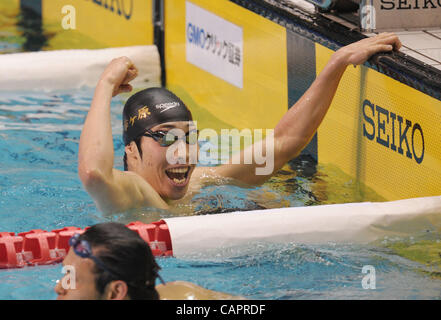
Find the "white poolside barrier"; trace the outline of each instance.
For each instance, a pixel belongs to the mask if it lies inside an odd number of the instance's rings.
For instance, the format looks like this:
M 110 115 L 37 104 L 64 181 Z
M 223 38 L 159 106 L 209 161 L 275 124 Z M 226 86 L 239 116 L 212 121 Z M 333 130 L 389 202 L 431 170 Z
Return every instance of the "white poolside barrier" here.
M 205 254 L 216 249 L 225 249 L 262 242 L 279 243 L 315 244 L 324 243 L 367 243 L 388 236 L 407 237 L 430 231 L 435 232 L 441 232 L 441 196 L 436 196 L 375 203 L 370 202 L 324 205 L 273 209 L 210 215 L 182 217 L 164 219 L 169 229 L 172 243 L 173 255 L 177 257 L 194 254 Z
M 109 62 L 115 57 L 126 56 L 132 60 L 139 70 L 139 75 L 131 84 L 142 87 L 160 86 L 161 71 L 159 54 L 156 46 L 138 46 L 111 48 L 90 50 L 84 49 L 29 52 L 0 55 L 0 91 L 47 91 L 76 89 L 84 87 L 95 87 L 101 74 Z

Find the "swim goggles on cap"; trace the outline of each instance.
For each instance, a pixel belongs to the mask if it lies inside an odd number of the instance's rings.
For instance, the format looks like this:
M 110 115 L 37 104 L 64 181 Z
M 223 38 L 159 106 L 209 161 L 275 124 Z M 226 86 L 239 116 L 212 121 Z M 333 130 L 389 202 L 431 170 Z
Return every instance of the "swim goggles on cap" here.
M 79 239 L 80 235 L 78 232 L 77 234 L 73 235 L 69 240 L 69 244 L 73 249 L 75 253 L 76 254 L 82 258 L 89 258 L 93 260 L 99 267 L 116 277 L 119 278 L 120 276 L 115 273 L 108 268 L 106 266 L 101 260 L 92 254 L 92 252 L 91 247 L 88 241 Z
M 90 243 L 87 240 L 79 240 L 80 234 L 78 233 L 74 235 L 69 239 L 69 244 L 73 249 L 75 254 L 76 254 L 82 258 L 89 258 L 93 260 L 98 266 L 112 275 L 117 278 L 124 280 L 121 276 L 111 270 L 97 257 L 92 254 Z M 165 285 L 163 278 L 155 271 L 157 277 L 159 278 L 161 282 Z
M 198 140 L 198 130 L 192 130 L 188 132 L 184 136 L 180 137 L 176 135 L 171 132 L 157 131 L 154 132 L 149 129 L 147 129 L 145 133 L 141 135 L 144 136 L 152 138 L 157 142 L 163 147 L 168 147 L 175 143 L 176 141 L 180 140 L 184 140 L 185 136 L 185 141 L 188 144 L 196 144 Z

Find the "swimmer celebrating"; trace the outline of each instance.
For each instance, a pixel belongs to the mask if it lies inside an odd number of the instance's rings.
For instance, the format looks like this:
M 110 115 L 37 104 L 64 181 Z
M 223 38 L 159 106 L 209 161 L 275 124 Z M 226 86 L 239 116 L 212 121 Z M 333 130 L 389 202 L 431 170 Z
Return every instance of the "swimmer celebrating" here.
M 206 177 L 228 178 L 250 185 L 258 185 L 264 183 L 286 163 L 297 156 L 313 137 L 328 109 L 347 66 L 364 64 L 373 54 L 401 49 L 401 42 L 394 33 L 383 33 L 374 37 L 364 39 L 341 48 L 334 53 L 325 67 L 302 97 L 290 108 L 275 127 L 273 141 L 263 141 L 263 151 L 266 143 L 273 143 L 274 151 L 274 169 L 268 174 L 256 174 L 256 169 L 263 166 L 253 159 L 253 145 L 234 156 L 242 159 L 252 154 L 252 164 L 245 164 L 241 161 L 232 161 L 216 167 L 197 167 L 188 157 L 192 139 L 192 115 L 183 102 L 174 94 L 163 88 L 153 88 L 140 91 L 128 99 L 123 112 L 123 137 L 125 145 L 125 172 L 113 168 L 114 154 L 110 114 L 110 103 L 112 98 L 122 92 L 131 92 L 132 86 L 128 83 L 137 76 L 137 69 L 127 57 L 122 57 L 112 60 L 103 73 L 97 85 L 91 105 L 81 134 L 79 150 L 79 176 L 85 188 L 103 213 L 121 212 L 140 207 L 154 207 L 168 209 L 176 201 L 200 187 Z M 167 157 L 167 151 L 171 145 L 179 143 L 188 149 L 185 164 L 171 164 Z M 173 140 L 165 139 L 174 128 L 186 133 L 185 137 L 177 137 Z

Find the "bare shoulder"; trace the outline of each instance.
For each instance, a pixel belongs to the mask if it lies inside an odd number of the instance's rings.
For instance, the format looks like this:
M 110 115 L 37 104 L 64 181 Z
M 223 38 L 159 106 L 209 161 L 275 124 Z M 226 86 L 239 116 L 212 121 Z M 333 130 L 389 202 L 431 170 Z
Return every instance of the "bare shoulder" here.
M 230 165 L 227 164 L 214 167 L 196 167 L 192 176 L 191 181 L 192 186 L 202 187 L 208 185 L 233 185 L 241 187 L 249 187 L 249 184 L 247 184 L 231 177 L 229 173 L 230 168 L 236 165 Z
M 121 171 L 114 169 L 122 177 L 123 183 L 127 188 L 129 195 L 136 194 L 138 202 L 138 206 L 153 206 L 159 208 L 167 209 L 168 207 L 167 203 L 165 202 L 157 192 L 146 180 L 136 173 L 128 171 Z
M 175 281 L 164 284 L 166 285 L 161 284 L 156 286 L 158 292 L 161 300 L 243 300 L 246 298 L 239 296 L 234 296 L 226 293 L 214 291 L 207 289 L 190 282 L 182 281 Z
M 152 206 L 160 208 L 167 209 L 168 205 L 153 188 L 150 184 L 137 174 L 133 172 L 113 169 L 112 175 L 113 177 L 112 181 L 107 181 L 94 195 L 94 199 L 99 209 L 103 212 L 107 213 L 122 212 L 131 209 L 144 206 Z

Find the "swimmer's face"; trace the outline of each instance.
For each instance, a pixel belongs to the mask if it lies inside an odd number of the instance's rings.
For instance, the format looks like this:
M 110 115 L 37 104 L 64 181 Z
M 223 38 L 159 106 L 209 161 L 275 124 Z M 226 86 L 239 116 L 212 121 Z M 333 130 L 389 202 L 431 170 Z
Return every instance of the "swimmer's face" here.
M 54 289 L 58 295 L 57 300 L 100 300 L 104 298 L 97 290 L 95 282 L 96 278 L 96 274 L 93 273 L 94 268 L 94 264 L 93 260 L 86 258 L 82 258 L 76 255 L 72 249 L 70 249 L 63 262 L 64 267 L 66 272 L 63 278 L 57 281 L 57 283 Z
M 197 143 L 191 146 L 182 139 L 177 141 L 169 147 L 162 146 L 152 138 L 148 137 L 142 137 L 141 141 L 142 155 L 141 161 L 142 165 L 137 167 L 136 172 L 146 179 L 149 183 L 158 193 L 164 200 L 176 200 L 181 198 L 186 194 L 191 176 L 196 166 L 195 161 L 190 161 L 191 157 L 190 154 L 197 155 L 198 147 Z M 165 132 L 173 132 L 180 136 L 194 129 L 193 126 L 186 121 L 181 121 L 177 122 L 169 122 L 155 126 L 150 130 L 154 132 L 160 131 Z

